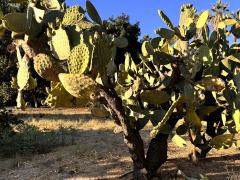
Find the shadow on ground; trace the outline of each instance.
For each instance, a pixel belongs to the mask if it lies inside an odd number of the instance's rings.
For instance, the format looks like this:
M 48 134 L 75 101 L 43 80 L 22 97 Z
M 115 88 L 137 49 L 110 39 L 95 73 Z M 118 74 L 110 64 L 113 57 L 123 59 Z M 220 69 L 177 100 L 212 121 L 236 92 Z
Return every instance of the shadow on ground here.
M 18 157 L 14 159 L 2 159 L 0 166 L 4 167 L 0 173 L 0 179 L 30 179 L 42 180 L 61 179 L 77 179 L 81 180 L 98 179 L 119 179 L 120 176 L 131 171 L 132 167 L 131 159 L 129 157 L 128 151 L 122 140 L 122 135 L 113 133 L 114 123 L 110 120 L 94 120 L 89 116 L 87 119 L 88 114 L 75 112 L 68 115 L 60 113 L 55 113 L 43 113 L 43 116 L 36 115 L 36 116 L 27 113 L 20 115 L 23 117 L 28 118 L 30 124 L 33 124 L 42 128 L 47 127 L 64 126 L 68 127 L 74 125 L 76 132 L 75 137 L 75 145 L 63 146 L 53 149 L 50 153 L 37 155 L 28 158 L 22 157 Z M 172 179 L 178 170 L 191 177 L 196 177 L 200 174 L 203 174 L 214 180 L 221 180 L 233 175 L 239 174 L 240 170 L 240 156 L 239 151 L 233 148 L 224 151 L 220 150 L 220 151 L 213 150 L 209 155 L 208 159 L 195 165 L 186 159 L 189 151 L 189 147 L 183 148 L 179 148 L 170 143 L 169 146 L 169 159 L 161 169 L 162 175 L 162 179 Z M 149 130 L 143 130 L 142 133 L 146 147 L 149 140 Z M 31 118 L 36 120 L 31 122 Z M 61 123 L 59 123 L 59 119 L 61 119 Z

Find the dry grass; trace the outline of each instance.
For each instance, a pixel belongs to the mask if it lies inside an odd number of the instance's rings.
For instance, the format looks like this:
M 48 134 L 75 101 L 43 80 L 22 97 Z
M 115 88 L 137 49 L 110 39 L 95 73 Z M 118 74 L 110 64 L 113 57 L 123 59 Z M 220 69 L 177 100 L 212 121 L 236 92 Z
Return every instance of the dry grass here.
M 69 117 L 64 114 L 57 113 L 50 116 L 45 112 L 40 118 L 37 112 L 36 115 L 26 117 L 26 123 L 40 127 L 42 129 L 49 129 L 54 130 L 60 127 L 68 128 L 72 128 L 77 131 L 76 138 L 76 144 L 70 146 L 60 147 L 49 153 L 30 157 L 19 157 L 8 159 L 2 159 L 0 162 L 0 179 L 8 179 L 12 180 L 19 179 L 53 180 L 60 179 L 67 179 L 71 180 L 76 179 L 83 180 L 107 178 L 116 178 L 125 173 L 131 170 L 132 165 L 129 156 L 128 151 L 122 140 L 122 135 L 112 133 L 115 126 L 113 121 L 109 119 L 93 119 L 85 116 L 86 111 L 82 117 L 80 112 L 76 117 L 72 110 Z M 162 172 L 167 175 L 175 173 L 179 169 L 184 172 L 187 176 L 194 177 L 201 173 L 206 175 L 213 180 L 229 179 L 234 180 L 239 179 L 240 163 L 240 157 L 239 150 L 234 148 L 219 151 L 213 150 L 210 152 L 209 157 L 206 161 L 195 164 L 187 160 L 187 155 L 189 151 L 189 146 L 184 148 L 179 148 L 171 143 L 169 145 L 169 160 L 162 168 Z M 144 138 L 146 148 L 149 141 L 149 129 L 151 125 L 149 124 L 147 128 L 141 132 Z
M 55 130 L 59 128 L 59 127 L 68 128 L 72 128 L 78 130 L 86 131 L 91 130 L 113 130 L 115 126 L 114 122 L 113 121 L 109 119 L 105 120 L 106 119 L 102 120 L 92 119 L 87 121 L 83 120 L 53 120 L 55 121 L 47 119 L 43 118 L 45 119 L 39 120 L 34 119 L 32 120 L 27 122 L 27 124 L 36 126 L 40 128 L 41 129 L 46 129 Z

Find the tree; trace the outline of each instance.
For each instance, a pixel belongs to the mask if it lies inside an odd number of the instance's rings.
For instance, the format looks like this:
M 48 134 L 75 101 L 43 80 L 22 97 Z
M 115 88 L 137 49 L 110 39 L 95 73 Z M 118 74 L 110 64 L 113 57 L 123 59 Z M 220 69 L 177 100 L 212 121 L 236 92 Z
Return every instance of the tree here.
M 118 48 L 126 48 L 128 44 L 128 39 L 120 34 L 113 36 L 108 34 L 96 9 L 91 2 L 86 0 L 86 10 L 79 6 L 67 8 L 63 16 L 62 12 L 65 8 L 56 0 L 54 5 L 45 1 L 36 4 L 30 3 L 28 7 L 28 11 L 40 15 L 32 19 L 25 14 L 14 14 L 5 17 L 5 28 L 17 32 L 25 32 L 24 36 L 16 39 L 16 50 L 18 54 L 19 68 L 20 75 L 18 80 L 19 88 L 19 101 L 21 101 L 21 91 L 32 86 L 30 67 L 27 65 L 32 58 L 37 73 L 46 79 L 50 79 L 59 89 L 63 87 L 71 94 L 76 97 L 80 97 L 85 92 L 96 92 L 92 96 L 95 101 L 101 100 L 108 109 L 116 123 L 122 127 L 123 138 L 129 150 L 133 163 L 133 179 L 150 179 L 158 177 L 157 171 L 167 159 L 168 137 L 177 145 L 182 147 L 186 145 L 186 141 L 182 136 L 187 135 L 193 147 L 190 157 L 196 161 L 202 158 L 206 158 L 207 154 L 212 147 L 217 149 L 230 147 L 237 142 L 235 137 L 240 130 L 240 98 L 239 94 L 240 88 L 239 84 L 240 78 L 240 55 L 238 51 L 238 44 L 230 44 L 227 38 L 229 26 L 239 27 L 240 19 L 230 15 L 219 19 L 218 29 L 209 29 L 209 10 L 198 14 L 196 9 L 190 4 L 182 5 L 179 25 L 175 26 L 162 10 L 158 11 L 160 17 L 166 23 L 167 27 L 156 30 L 158 37 L 151 39 L 145 39 L 141 48 L 142 53 L 138 55 L 140 62 L 136 63 L 136 59 L 127 51 L 124 60 L 120 60 L 120 65 L 115 60 Z M 150 120 L 154 127 L 151 132 L 151 139 L 146 153 L 140 132 Z M 28 26 L 16 26 L 20 24 L 12 21 L 11 16 L 15 17 L 18 15 Z M 55 91 L 56 96 L 63 96 L 59 91 Z M 68 99 L 64 97 L 62 101 L 67 103 Z M 177 123 L 180 119 L 184 120 L 181 124 Z M 86 11 L 91 20 L 85 16 Z M 23 49 L 22 54 L 19 48 Z
M 105 30 L 107 33 L 116 37 L 123 37 L 127 38 L 128 42 L 128 46 L 124 48 L 118 48 L 117 50 L 117 54 L 115 59 L 115 63 L 118 65 L 122 63 L 124 63 L 124 57 L 126 52 L 130 52 L 136 62 L 137 63 L 141 62 L 140 61 L 138 57 L 139 52 L 141 52 L 141 43 L 139 43 L 138 39 L 140 35 L 140 31 L 139 22 L 132 24 L 130 22 L 130 18 L 128 15 L 124 14 L 123 14 L 115 18 L 113 17 L 112 17 L 107 20 L 103 22 L 103 26 Z

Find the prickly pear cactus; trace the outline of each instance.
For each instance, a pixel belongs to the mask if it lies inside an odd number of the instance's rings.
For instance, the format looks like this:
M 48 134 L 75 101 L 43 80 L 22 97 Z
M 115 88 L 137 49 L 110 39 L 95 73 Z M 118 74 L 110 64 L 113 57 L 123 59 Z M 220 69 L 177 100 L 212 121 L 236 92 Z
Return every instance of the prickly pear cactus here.
M 70 54 L 70 46 L 68 36 L 65 30 L 60 26 L 60 28 L 56 30 L 53 30 L 52 33 L 53 34 L 51 38 L 50 44 L 52 52 L 53 52 L 53 56 L 57 59 L 62 60 L 67 60 Z
M 19 89 L 20 90 L 21 90 L 25 89 L 28 84 L 30 78 L 29 65 L 29 61 L 27 57 L 26 56 L 20 60 L 19 63 L 19 67 L 17 77 L 17 82 Z
M 79 24 L 83 19 L 84 17 L 84 13 L 85 13 L 83 9 L 82 10 L 81 6 L 74 6 L 72 7 L 71 7 L 67 9 L 63 19 L 62 24 L 65 26 L 71 26 Z
M 58 74 L 64 72 L 64 71 L 58 63 L 57 61 L 52 58 L 48 55 L 43 53 L 41 53 L 34 57 L 34 68 L 35 70 L 41 77 L 50 81 L 54 81 L 57 82 L 59 81 Z
M 95 92 L 96 88 L 96 83 L 89 77 L 84 75 L 78 74 L 59 74 L 59 78 L 64 88 L 73 96 L 79 98 L 82 96 L 88 97 L 90 98 L 91 93 Z
M 107 35 L 103 33 L 104 34 L 95 33 L 94 35 L 93 46 L 93 50 L 91 62 L 90 61 L 91 65 L 90 70 L 91 70 L 93 74 L 97 72 L 103 75 L 106 73 L 106 69 L 108 64 L 114 57 L 112 49 L 115 48 L 110 46 L 110 42 Z
M 74 99 L 73 96 L 72 96 L 68 93 L 60 82 L 55 82 L 51 83 L 51 89 L 47 89 L 48 96 L 45 101 L 42 102 L 43 105 L 46 105 L 52 108 L 65 107 L 73 107 L 73 103 Z
M 81 43 L 72 49 L 70 56 L 68 60 L 68 66 L 70 73 L 75 74 L 80 74 L 84 73 L 87 69 L 88 68 L 91 57 L 92 54 L 91 49 L 87 43 L 81 42 Z

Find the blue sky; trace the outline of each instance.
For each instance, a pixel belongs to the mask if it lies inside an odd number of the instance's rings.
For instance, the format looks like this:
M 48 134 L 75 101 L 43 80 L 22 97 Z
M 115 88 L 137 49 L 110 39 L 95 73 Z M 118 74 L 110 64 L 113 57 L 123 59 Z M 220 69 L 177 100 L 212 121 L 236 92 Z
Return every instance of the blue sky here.
M 154 30 L 165 25 L 162 22 L 157 13 L 157 10 L 160 9 L 164 11 L 167 14 L 174 24 L 177 24 L 179 19 L 179 11 L 182 4 L 187 3 L 192 3 L 196 7 L 198 11 L 209 9 L 210 6 L 216 2 L 216 0 L 158 0 L 90 0 L 95 6 L 98 10 L 100 15 L 101 15 L 102 19 L 107 19 L 111 16 L 117 16 L 124 13 L 130 16 L 130 21 L 133 23 L 139 21 L 141 29 L 141 36 L 148 34 L 152 37 L 155 37 Z M 236 10 L 240 8 L 240 0 L 223 0 L 223 2 L 228 2 L 230 5 L 230 10 Z M 67 5 L 71 6 L 72 5 L 80 5 L 85 7 L 85 0 L 66 0 Z

